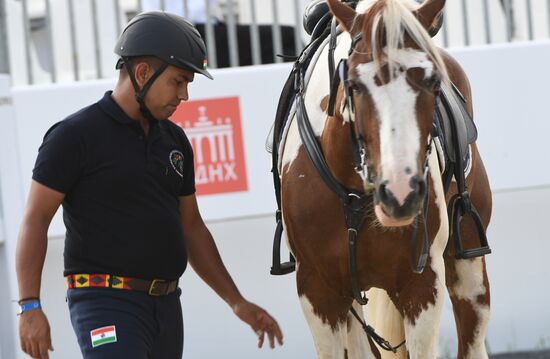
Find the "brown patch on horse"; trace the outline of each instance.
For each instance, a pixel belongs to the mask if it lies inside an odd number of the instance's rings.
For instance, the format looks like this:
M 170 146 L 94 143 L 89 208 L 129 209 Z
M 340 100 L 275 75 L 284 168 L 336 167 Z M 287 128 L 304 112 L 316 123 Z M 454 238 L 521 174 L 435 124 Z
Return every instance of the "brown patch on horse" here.
M 455 310 L 455 319 L 457 315 L 461 318 L 457 322 L 457 329 L 461 334 L 458 338 L 458 349 L 457 358 L 463 358 L 467 355 L 467 351 L 469 346 L 468 344 L 474 342 L 475 329 L 479 323 L 479 319 L 476 312 L 471 303 L 465 300 L 455 299 L 453 302 L 453 308 L 459 308 Z
M 442 295 L 442 293 L 438 293 L 435 287 L 436 278 L 436 274 L 431 267 L 431 257 L 429 257 L 424 269 L 422 275 L 414 274 L 411 270 L 411 259 L 407 258 L 405 260 L 407 265 L 403 265 L 398 273 L 400 282 L 397 283 L 395 287 L 388 291 L 388 294 L 396 306 L 399 312 L 405 317 L 414 325 L 420 313 L 427 308 L 429 304 L 435 304 L 435 299 L 437 295 Z M 430 248 L 435 239 L 436 235 L 440 228 L 441 224 L 439 216 L 428 216 L 427 227 L 429 236 Z M 428 213 L 437 213 L 438 210 L 436 202 L 431 201 L 428 209 Z M 401 239 L 406 238 L 412 238 L 412 231 L 409 227 L 401 236 Z M 435 191 L 431 182 L 429 198 L 435 198 Z M 416 260 L 420 251 L 419 244 L 422 239 L 417 237 Z M 409 250 L 401 252 L 409 254 Z M 418 224 L 422 227 L 422 223 Z
M 329 100 L 329 96 L 327 95 L 322 99 L 320 103 L 320 107 L 323 112 L 326 112 L 328 108 Z
M 339 0 L 327 0 L 330 10 L 334 15 L 338 21 L 345 31 L 350 32 L 354 26 L 356 20 L 357 14 L 354 9 Z
M 379 70 L 377 73 L 374 77 L 375 84 L 379 87 L 385 85 L 387 85 L 391 80 L 392 76 L 390 76 L 390 71 L 389 66 L 388 64 L 384 64 Z
M 365 48 L 369 49 L 373 54 L 377 54 L 377 58 L 373 59 L 379 63 L 383 63 L 383 49 L 386 45 L 385 36 L 386 36 L 382 18 L 383 16 L 383 11 L 387 4 L 383 1 L 377 1 L 365 12 L 362 30 L 363 41 Z M 375 28 L 375 21 L 378 17 L 379 23 Z M 375 40 L 375 44 L 373 44 L 373 39 Z
M 455 266 L 457 259 L 453 257 L 445 257 L 446 273 L 446 282 L 453 308 L 454 315 L 457 328 L 458 338 L 458 349 L 457 358 L 464 358 L 468 356 L 468 351 L 475 340 L 475 335 L 478 334 L 477 330 L 480 323 L 480 319 L 474 307 L 475 304 L 489 306 L 490 304 L 490 297 L 488 277 L 487 275 L 485 259 L 483 257 L 483 284 L 486 289 L 486 294 L 475 297 L 475 303 L 459 298 L 453 293 L 452 289 L 459 280 Z
M 414 12 L 417 18 L 426 30 L 429 30 L 432 25 L 436 20 L 438 15 L 440 14 L 444 7 L 446 0 L 426 0 L 419 9 Z
M 422 91 L 422 81 L 424 80 L 425 76 L 425 71 L 423 68 L 417 67 L 413 67 L 415 68 L 409 68 L 407 71 L 407 83 L 414 89 L 418 91 Z
M 318 317 L 325 323 L 329 325 L 334 330 L 338 329 L 339 325 L 347 321 L 348 313 L 352 303 L 352 298 L 342 297 L 337 291 L 333 291 L 330 283 L 328 283 L 323 279 L 325 273 L 319 273 L 315 268 L 310 266 L 309 263 L 302 263 L 297 273 L 298 295 L 305 296 L 312 306 L 315 314 Z

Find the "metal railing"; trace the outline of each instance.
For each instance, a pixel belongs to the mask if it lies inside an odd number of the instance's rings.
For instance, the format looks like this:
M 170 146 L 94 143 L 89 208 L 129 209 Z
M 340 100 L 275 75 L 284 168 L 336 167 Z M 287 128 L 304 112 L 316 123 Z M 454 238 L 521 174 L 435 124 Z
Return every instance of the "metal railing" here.
M 7 17 L 5 7 L 5 0 L 0 0 L 0 74 L 10 73 L 10 68 L 8 48 L 7 23 Z
M 461 24 L 456 21 L 451 25 L 445 22 L 440 37 L 441 45 L 445 47 L 466 46 L 507 42 L 518 41 L 529 41 L 544 38 L 550 38 L 550 0 L 461 0 L 452 2 L 448 1 L 445 14 L 447 18 L 455 18 L 460 14 Z
M 15 84 L 52 83 L 104 78 L 110 78 L 115 75 L 114 64 L 116 60 L 112 50 L 115 42 L 126 22 L 142 10 L 142 1 L 135 0 L 0 0 L 0 72 L 11 72 Z M 187 16 L 192 1 L 203 1 L 206 14 L 204 23 L 196 25 L 203 33 L 208 48 L 210 68 L 279 62 L 283 60 L 276 54 L 295 55 L 299 53 L 308 39 L 302 28 L 302 12 L 308 0 L 219 0 L 219 8 L 215 9 L 211 0 L 181 0 L 181 15 Z M 466 46 L 550 38 L 550 0 L 456 0 L 447 2 L 444 25 L 435 40 L 443 47 Z M 166 9 L 169 0 L 158 0 L 158 9 Z

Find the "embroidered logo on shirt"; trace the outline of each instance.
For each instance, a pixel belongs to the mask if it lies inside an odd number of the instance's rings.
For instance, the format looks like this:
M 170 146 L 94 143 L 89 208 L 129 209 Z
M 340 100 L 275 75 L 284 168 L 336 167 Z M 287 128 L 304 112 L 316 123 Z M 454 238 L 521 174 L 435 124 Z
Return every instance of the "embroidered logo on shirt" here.
M 180 151 L 176 150 L 172 150 L 169 155 L 169 159 L 171 164 L 173 168 L 179 176 L 183 177 L 184 160 L 184 156 L 183 155 Z
M 103 327 L 90 331 L 92 347 L 94 348 L 105 344 L 117 342 L 116 329 L 114 325 Z

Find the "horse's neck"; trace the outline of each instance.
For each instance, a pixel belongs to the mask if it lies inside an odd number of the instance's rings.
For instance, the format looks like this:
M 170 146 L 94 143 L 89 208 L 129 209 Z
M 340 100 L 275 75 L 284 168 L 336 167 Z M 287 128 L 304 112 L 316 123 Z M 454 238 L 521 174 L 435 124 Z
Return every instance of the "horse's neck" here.
M 330 78 L 328 60 L 328 46 L 316 50 L 321 52 L 318 60 L 313 69 L 305 91 L 304 100 L 309 116 L 310 121 L 314 132 L 317 137 L 321 136 L 325 127 L 325 123 L 327 118 L 327 113 L 321 104 L 323 100 L 330 97 Z M 338 36 L 337 46 L 334 53 L 334 63 L 337 64 L 343 58 L 347 58 L 349 49 L 351 45 L 351 39 L 348 33 L 343 33 Z
M 328 45 L 322 49 L 318 49 L 321 53 L 311 75 L 304 98 L 310 121 L 316 136 L 320 137 L 320 143 L 328 165 L 335 176 L 341 183 L 351 188 L 361 190 L 361 182 L 360 178 L 353 169 L 353 162 L 350 142 L 349 127 L 344 122 L 341 117 L 329 117 L 326 111 L 326 105 L 330 96 L 330 78 L 328 62 Z M 341 33 L 338 38 L 337 46 L 334 53 L 334 63 L 338 64 L 340 59 L 347 58 L 349 49 L 351 45 L 351 39 L 348 33 Z
M 348 188 L 363 192 L 363 187 L 361 178 L 354 169 L 353 165 L 354 163 L 350 138 L 349 123 L 343 124 L 341 120 L 336 117 L 330 117 L 326 123 L 323 134 L 320 139 L 321 146 L 327 163 L 331 171 L 337 180 Z

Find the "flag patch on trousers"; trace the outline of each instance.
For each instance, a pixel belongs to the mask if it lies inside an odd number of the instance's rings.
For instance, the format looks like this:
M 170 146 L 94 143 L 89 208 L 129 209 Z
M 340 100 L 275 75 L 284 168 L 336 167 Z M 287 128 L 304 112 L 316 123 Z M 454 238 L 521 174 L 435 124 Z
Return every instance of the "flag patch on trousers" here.
M 113 343 L 117 341 L 116 333 L 116 329 L 114 325 L 108 326 L 95 329 L 90 332 L 91 338 L 92 347 L 96 347 L 104 344 Z

